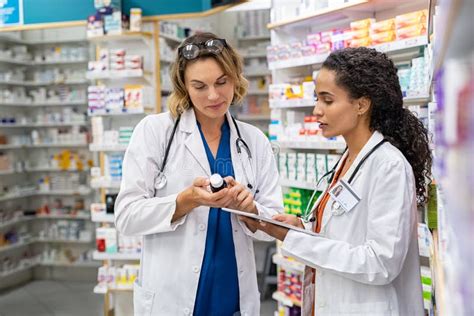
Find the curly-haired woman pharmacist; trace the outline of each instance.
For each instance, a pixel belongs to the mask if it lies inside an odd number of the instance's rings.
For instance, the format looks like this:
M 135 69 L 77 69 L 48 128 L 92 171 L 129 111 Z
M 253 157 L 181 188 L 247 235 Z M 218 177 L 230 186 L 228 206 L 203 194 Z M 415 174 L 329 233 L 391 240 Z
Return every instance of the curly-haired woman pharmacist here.
M 316 203 L 310 219 L 306 222 L 292 215 L 275 215 L 274 219 L 314 231 L 320 235 L 315 236 L 269 224 L 253 223 L 260 229 L 282 241 L 282 252 L 306 264 L 303 297 L 303 315 L 423 315 L 422 287 L 420 277 L 419 254 L 417 239 L 417 203 L 425 203 L 425 185 L 430 172 L 432 159 L 429 147 L 427 132 L 420 121 L 404 106 L 396 69 L 392 61 L 384 54 L 368 48 L 349 48 L 332 53 L 323 64 L 316 81 L 317 102 L 313 112 L 320 122 L 323 135 L 327 137 L 343 135 L 348 148 L 329 179 L 329 186 Z M 332 192 L 338 187 L 338 195 Z
M 210 33 L 201 33 L 185 39 L 178 49 L 177 56 L 171 71 L 173 90 L 168 104 L 170 112 L 147 116 L 136 126 L 124 159 L 122 184 L 116 203 L 116 227 L 124 235 L 143 235 L 143 244 L 140 275 L 134 289 L 134 315 L 245 315 L 252 316 L 261 314 L 252 239 L 274 239 L 261 231 L 250 230 L 236 215 L 223 211 L 224 207 L 271 217 L 283 211 L 281 189 L 278 184 L 277 169 L 269 141 L 257 128 L 234 119 L 228 111 L 231 104 L 240 102 L 246 93 L 248 83 L 242 76 L 242 61 L 234 49 L 224 40 Z M 228 187 L 216 192 L 209 191 L 210 176 L 216 173 L 224 177 Z

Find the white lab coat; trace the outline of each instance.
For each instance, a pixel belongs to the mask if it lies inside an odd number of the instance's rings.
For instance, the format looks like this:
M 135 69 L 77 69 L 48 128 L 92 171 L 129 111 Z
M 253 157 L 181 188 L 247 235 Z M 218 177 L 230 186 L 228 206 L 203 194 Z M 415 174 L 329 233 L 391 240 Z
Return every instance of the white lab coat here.
M 143 235 L 140 274 L 134 288 L 134 307 L 135 315 L 192 315 L 205 247 L 209 207 L 203 206 L 196 208 L 180 219 L 171 224 L 171 219 L 175 211 L 177 194 L 190 186 L 196 177 L 210 177 L 210 168 L 200 133 L 196 121 L 194 110 L 190 109 L 183 113 L 172 144 L 165 170 L 167 185 L 161 190 L 156 189 L 157 176 L 164 157 L 164 153 L 174 125 L 174 121 L 169 112 L 147 116 L 136 127 L 125 155 L 123 165 L 123 179 L 115 207 L 116 216 L 115 221 L 118 231 L 125 235 Z M 252 167 L 256 179 L 249 179 L 254 188 L 260 191 L 255 197 L 256 206 L 260 214 L 270 217 L 283 211 L 281 189 L 278 183 L 278 172 L 269 141 L 257 128 L 242 122 L 238 122 L 239 129 L 253 156 Z M 271 237 L 260 231 L 253 234 L 247 228 L 233 213 L 231 219 L 238 272 L 241 314 L 254 316 L 260 314 L 260 295 L 257 288 L 256 271 L 252 238 L 272 241 Z M 235 145 L 237 134 L 228 112 L 227 117 L 231 131 L 230 141 L 232 161 L 236 180 L 246 186 L 243 168 L 249 168 L 249 161 L 244 151 L 241 161 Z
M 411 166 L 398 149 L 386 142 L 369 157 L 358 171 L 351 185 L 361 198 L 357 206 L 349 212 L 338 216 L 332 213 L 333 198 L 329 199 L 323 214 L 321 236 L 312 236 L 294 231 L 288 233 L 282 245 L 282 250 L 285 255 L 293 256 L 306 265 L 304 278 L 303 305 L 303 315 L 310 315 L 313 304 L 316 316 L 327 315 L 399 315 L 408 316 L 423 315 L 423 305 L 419 263 L 419 254 L 417 236 L 417 213 L 414 176 Z M 376 131 L 360 152 L 343 179 L 348 180 L 361 159 L 378 143 L 383 139 L 383 135 Z M 316 269 L 315 288 L 311 285 L 312 273 L 311 267 Z

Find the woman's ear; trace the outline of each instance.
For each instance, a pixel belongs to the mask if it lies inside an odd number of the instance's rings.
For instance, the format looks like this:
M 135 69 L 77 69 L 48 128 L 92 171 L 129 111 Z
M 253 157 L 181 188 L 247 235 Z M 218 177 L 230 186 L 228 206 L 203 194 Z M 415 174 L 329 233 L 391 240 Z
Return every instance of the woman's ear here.
M 369 98 L 365 97 L 360 97 L 357 102 L 358 104 L 358 115 L 361 116 L 367 113 L 370 109 L 371 105 L 371 101 Z

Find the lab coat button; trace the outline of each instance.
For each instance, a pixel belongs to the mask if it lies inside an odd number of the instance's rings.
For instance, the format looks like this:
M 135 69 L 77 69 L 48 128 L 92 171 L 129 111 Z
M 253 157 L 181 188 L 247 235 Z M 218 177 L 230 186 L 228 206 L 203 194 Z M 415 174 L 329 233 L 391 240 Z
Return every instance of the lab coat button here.
M 198 266 L 194 266 L 193 268 L 193 272 L 198 273 L 200 270 Z
M 190 309 L 188 308 L 184 308 L 183 311 L 185 315 L 189 315 L 190 313 Z
M 200 231 L 204 231 L 206 229 L 206 225 L 204 224 L 199 224 L 198 228 L 199 228 Z

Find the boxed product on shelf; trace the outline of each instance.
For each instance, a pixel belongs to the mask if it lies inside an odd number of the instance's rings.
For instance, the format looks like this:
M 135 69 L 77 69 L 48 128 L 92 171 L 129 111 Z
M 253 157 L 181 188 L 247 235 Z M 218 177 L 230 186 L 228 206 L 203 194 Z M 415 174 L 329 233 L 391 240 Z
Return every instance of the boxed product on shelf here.
M 139 265 L 126 264 L 121 267 L 112 266 L 107 266 L 107 265 L 99 267 L 97 279 L 98 283 L 96 289 L 99 289 L 105 292 L 108 289 L 133 289 L 133 285 L 135 281 L 138 277 L 140 269 Z
M 428 14 L 427 10 L 418 11 L 405 14 L 399 15 L 395 17 L 395 22 L 397 39 L 403 39 L 427 34 L 427 26 L 428 20 L 427 16 Z
M 112 227 L 97 227 L 96 230 L 96 247 L 97 251 L 101 252 L 114 253 L 118 253 L 117 233 L 116 229 Z

